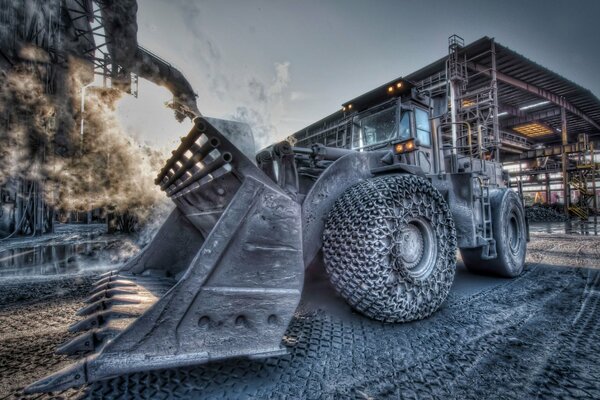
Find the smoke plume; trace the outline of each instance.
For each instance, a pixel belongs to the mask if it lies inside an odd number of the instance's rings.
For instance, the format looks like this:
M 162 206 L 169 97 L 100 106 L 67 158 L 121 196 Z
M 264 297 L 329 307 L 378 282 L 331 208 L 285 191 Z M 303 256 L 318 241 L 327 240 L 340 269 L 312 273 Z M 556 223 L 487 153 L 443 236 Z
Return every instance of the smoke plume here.
M 85 211 L 101 208 L 120 213 L 127 211 L 143 221 L 165 198 L 152 182 L 164 159 L 164 155 L 148 147 L 140 145 L 125 133 L 116 119 L 115 108 L 122 93 L 114 89 L 88 87 L 85 93 L 85 113 L 81 109 L 81 89 L 89 78 L 76 61 L 71 60 L 67 80 L 67 96 L 47 95 L 48 91 L 34 67 L 17 67 L 0 77 L 0 115 L 4 116 L 4 129 L 0 130 L 0 139 L 3 144 L 0 151 L 0 184 L 5 183 L 11 176 L 44 182 L 44 195 L 48 203 L 58 209 L 73 211 Z M 83 132 L 79 129 L 83 118 Z
M 276 126 L 271 122 L 274 114 L 280 111 L 284 106 L 283 101 L 290 83 L 290 62 L 275 63 L 275 75 L 270 83 L 266 84 L 255 78 L 250 79 L 247 86 L 252 106 L 243 106 L 237 107 L 235 112 L 231 117 L 231 119 L 249 124 L 252 129 L 255 141 L 257 146 L 257 150 L 272 143 L 279 135 Z

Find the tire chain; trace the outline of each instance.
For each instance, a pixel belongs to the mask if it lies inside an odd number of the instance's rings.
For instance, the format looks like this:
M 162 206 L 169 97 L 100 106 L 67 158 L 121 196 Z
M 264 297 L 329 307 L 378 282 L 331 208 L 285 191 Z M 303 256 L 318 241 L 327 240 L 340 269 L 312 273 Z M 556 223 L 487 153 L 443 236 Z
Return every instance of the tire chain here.
M 361 182 L 349 188 L 335 203 L 328 217 L 323 236 L 323 250 L 326 269 L 332 283 L 343 298 L 358 311 L 374 319 L 389 322 L 401 322 L 425 318 L 437 310 L 447 296 L 454 277 L 456 257 L 456 236 L 454 222 L 448 207 L 441 194 L 425 179 L 410 175 L 392 175 L 379 177 Z M 437 242 L 438 256 L 433 272 L 427 279 L 417 280 L 405 273 L 406 269 L 398 255 L 402 249 L 397 248 L 395 237 L 407 224 L 407 219 L 421 217 L 431 222 Z

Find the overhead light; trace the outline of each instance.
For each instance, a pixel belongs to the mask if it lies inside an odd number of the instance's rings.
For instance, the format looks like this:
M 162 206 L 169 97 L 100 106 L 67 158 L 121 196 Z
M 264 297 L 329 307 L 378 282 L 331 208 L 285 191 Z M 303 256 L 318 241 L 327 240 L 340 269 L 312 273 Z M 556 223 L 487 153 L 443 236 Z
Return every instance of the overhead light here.
M 519 133 L 529 137 L 537 137 L 549 135 L 554 134 L 554 130 L 548 126 L 542 123 L 538 122 L 534 122 L 530 123 L 524 124 L 512 127 L 513 130 Z
M 543 101 L 541 102 L 540 102 L 532 104 L 525 106 L 519 108 L 520 111 L 526 110 L 544 105 L 551 103 L 549 102 L 551 101 Z
M 402 82 L 398 82 L 396 85 L 397 88 L 401 88 L 402 86 Z
M 392 92 L 394 91 L 394 87 L 393 86 L 389 86 L 387 90 L 390 94 Z
M 349 104 L 348 107 L 349 110 L 351 110 L 353 106 L 352 104 Z
M 508 115 L 508 112 L 502 112 L 497 115 L 499 117 L 500 117 Z

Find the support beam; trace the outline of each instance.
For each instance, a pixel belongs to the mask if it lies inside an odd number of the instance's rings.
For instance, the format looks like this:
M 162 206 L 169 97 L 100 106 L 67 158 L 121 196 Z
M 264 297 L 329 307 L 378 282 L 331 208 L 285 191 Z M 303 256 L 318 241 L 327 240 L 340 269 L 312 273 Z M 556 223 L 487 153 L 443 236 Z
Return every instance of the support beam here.
M 545 188 L 546 204 L 551 204 L 551 195 L 550 182 L 550 178 L 548 173 L 546 173 L 545 176 Z
M 595 147 L 593 142 L 591 142 L 590 145 L 591 162 L 592 168 L 591 172 L 592 178 L 593 205 L 594 211 L 595 212 L 599 211 L 598 210 L 597 198 L 596 187 L 596 170 L 595 151 Z
M 472 63 L 468 63 L 468 68 L 492 77 L 495 72 L 496 79 L 504 83 L 533 94 L 565 109 L 566 110 L 579 117 L 600 131 L 600 124 L 596 122 L 570 103 L 564 98 L 546 90 L 530 84 L 500 72 L 496 71 L 492 68 L 480 64 Z
M 504 104 L 499 104 L 499 110 L 498 108 L 499 113 L 507 113 L 515 117 L 525 117 L 527 114 L 519 109 L 519 108 Z
M 566 145 L 558 144 L 550 145 L 546 144 L 541 148 L 521 152 L 521 154 L 517 156 L 509 158 L 505 160 L 511 162 L 513 161 L 533 159 L 543 157 L 556 157 L 561 156 L 563 152 L 566 154 L 578 153 L 586 150 L 586 147 L 581 143 L 571 143 Z M 600 148 L 600 141 L 593 141 L 595 148 Z
M 500 150 L 502 147 L 502 143 L 500 138 L 500 134 L 498 112 L 498 86 L 497 79 L 496 52 L 495 41 L 496 40 L 492 39 L 491 44 L 491 53 L 492 63 L 491 78 L 492 82 L 493 102 L 492 114 L 493 124 L 493 130 L 494 138 L 496 146 L 494 157 L 494 161 L 501 162 L 500 155 Z
M 563 149 L 568 143 L 567 124 L 566 115 L 566 111 L 563 106 L 561 109 L 561 120 L 562 128 L 561 126 L 563 151 L 562 152 L 562 174 L 563 186 L 564 208 L 565 215 L 569 216 L 569 208 L 570 198 L 569 183 L 568 170 L 567 165 L 568 159 L 567 152 Z

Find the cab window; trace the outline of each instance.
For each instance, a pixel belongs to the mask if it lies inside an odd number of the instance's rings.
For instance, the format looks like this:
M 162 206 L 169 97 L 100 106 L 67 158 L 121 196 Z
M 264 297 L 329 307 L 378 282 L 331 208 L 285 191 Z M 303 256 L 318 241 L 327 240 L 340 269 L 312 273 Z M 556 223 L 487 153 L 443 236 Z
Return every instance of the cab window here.
M 402 140 L 409 139 L 411 135 L 410 118 L 411 111 L 406 111 L 402 113 L 402 115 L 399 127 L 399 139 Z
M 416 108 L 415 112 L 416 137 L 422 146 L 431 147 L 431 131 L 428 112 L 422 109 Z
M 384 142 L 395 138 L 397 130 L 397 111 L 396 107 L 392 107 L 367 116 L 361 119 L 360 126 L 360 135 L 358 139 L 354 144 L 354 147 L 364 147 Z

